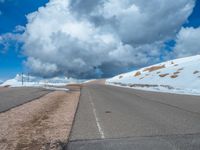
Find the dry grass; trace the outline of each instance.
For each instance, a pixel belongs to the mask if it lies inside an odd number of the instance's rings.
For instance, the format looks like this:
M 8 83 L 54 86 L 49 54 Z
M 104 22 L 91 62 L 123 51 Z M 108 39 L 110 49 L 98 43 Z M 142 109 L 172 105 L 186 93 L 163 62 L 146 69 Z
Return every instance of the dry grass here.
M 7 89 L 7 87 L 0 87 L 0 91 L 6 91 Z
M 161 74 L 158 76 L 163 77 L 170 75 L 168 74 L 170 73 L 165 73 L 167 74 Z
M 180 71 L 184 70 L 184 68 L 180 68 L 176 71 Z
M 145 69 L 142 71 L 147 71 L 151 72 L 162 69 L 166 67 L 165 65 L 160 65 L 162 66 L 153 66 Z
M 70 84 L 66 86 L 66 88 L 72 90 L 70 91 L 78 90 L 79 92 L 80 88 L 81 90 L 82 84 Z
M 172 74 L 176 75 L 180 73 L 179 71 L 175 72 Z
M 11 86 L 9 85 L 6 85 L 2 87 L 6 88 L 9 88 Z
M 162 72 L 158 71 L 157 74 L 158 74 Z
M 119 76 L 119 79 L 123 78 L 123 76 Z
M 136 72 L 134 76 L 136 77 L 141 75 L 141 72 L 139 71 L 137 72 Z
M 154 85 L 144 84 L 133 84 L 128 86 L 133 87 L 158 87 L 158 85 Z
M 194 71 L 193 74 L 195 74 L 199 73 L 199 71 Z
M 0 149 L 3 150 L 61 150 L 68 139 L 76 109 L 78 102 L 79 96 L 79 92 L 75 92 L 69 93 L 63 92 L 52 92 L 41 98 L 26 104 L 22 105 L 4 113 L 0 113 Z
M 177 78 L 179 76 L 175 74 L 170 76 L 172 78 Z

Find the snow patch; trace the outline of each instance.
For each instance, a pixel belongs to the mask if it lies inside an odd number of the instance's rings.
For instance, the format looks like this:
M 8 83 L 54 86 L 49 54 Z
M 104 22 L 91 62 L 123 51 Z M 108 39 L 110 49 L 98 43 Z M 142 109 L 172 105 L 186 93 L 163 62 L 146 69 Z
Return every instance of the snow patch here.
M 11 79 L 10 79 L 6 81 L 2 84 L 0 86 L 20 87 L 24 86 L 33 87 L 41 87 L 50 89 L 65 90 L 57 87 L 63 86 L 66 86 L 68 84 L 81 83 L 85 81 L 86 80 L 80 80 L 72 78 L 62 77 L 57 77 L 45 79 L 43 78 L 31 76 L 23 75 L 23 79 L 22 76 L 22 75 L 17 74 L 15 78 Z
M 112 78 L 106 80 L 106 84 L 116 85 L 119 86 L 126 87 L 143 90 L 154 91 L 165 92 L 181 94 L 185 94 L 200 95 L 200 65 L 199 67 L 200 59 L 200 55 L 196 55 L 190 57 L 182 58 L 169 61 L 154 65 L 130 72 L 118 75 Z

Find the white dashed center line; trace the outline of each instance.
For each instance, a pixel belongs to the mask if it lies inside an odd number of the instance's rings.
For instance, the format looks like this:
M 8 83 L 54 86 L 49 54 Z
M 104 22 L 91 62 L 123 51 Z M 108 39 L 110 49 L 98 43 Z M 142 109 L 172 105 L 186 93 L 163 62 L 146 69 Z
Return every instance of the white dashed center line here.
M 95 116 L 96 124 L 98 128 L 101 138 L 104 139 L 105 137 L 103 130 L 100 125 L 99 119 L 98 119 L 96 111 L 93 100 L 92 99 L 90 92 L 88 90 L 88 94 L 90 102 L 91 103 L 94 115 Z

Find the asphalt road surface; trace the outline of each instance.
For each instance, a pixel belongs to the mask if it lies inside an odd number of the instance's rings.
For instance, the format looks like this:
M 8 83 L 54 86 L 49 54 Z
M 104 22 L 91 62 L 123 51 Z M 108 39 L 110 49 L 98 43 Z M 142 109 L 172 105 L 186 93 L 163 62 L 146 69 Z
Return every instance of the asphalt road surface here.
M 40 97 L 50 92 L 50 90 L 46 90 L 41 88 L 32 88 L 24 87 L 22 88 L 1 88 L 0 91 L 0 112 L 3 112 L 20 105 L 31 101 Z
M 200 150 L 200 97 L 196 96 L 179 95 L 163 93 L 149 92 L 103 85 L 88 85 L 82 88 L 80 101 L 75 120 L 68 145 L 67 145 L 66 149 L 71 150 Z

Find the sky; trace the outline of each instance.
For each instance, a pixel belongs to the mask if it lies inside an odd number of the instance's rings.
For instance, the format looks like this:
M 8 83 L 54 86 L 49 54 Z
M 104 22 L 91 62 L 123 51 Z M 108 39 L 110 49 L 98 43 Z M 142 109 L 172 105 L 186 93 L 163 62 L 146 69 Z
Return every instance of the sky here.
M 200 0 L 153 0 L 149 1 L 143 0 L 51 0 L 42 0 L 38 1 L 32 0 L 0 0 L 0 80 L 5 80 L 13 77 L 18 73 L 24 72 L 25 73 L 29 72 L 35 76 L 50 77 L 63 75 L 76 78 L 93 78 L 110 77 L 120 73 L 125 72 L 163 61 L 176 58 L 200 54 Z
M 22 25 L 20 26 L 25 26 L 27 23 L 26 15 L 37 10 L 38 10 L 38 8 L 45 5 L 48 1 L 49 0 L 41 0 L 36 2 L 35 0 L 0 0 L 0 37 L 5 34 L 13 32 L 17 26 Z M 3 80 L 8 79 L 13 77 L 18 73 L 22 73 L 25 69 L 23 66 L 23 61 L 25 60 L 25 56 L 23 56 L 21 52 L 16 49 L 15 46 L 16 42 L 12 43 L 14 41 L 7 41 L 5 42 L 10 44 L 9 48 L 5 50 L 5 43 L 0 43 L 0 80 Z

